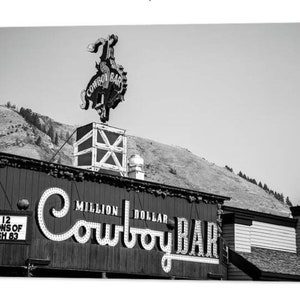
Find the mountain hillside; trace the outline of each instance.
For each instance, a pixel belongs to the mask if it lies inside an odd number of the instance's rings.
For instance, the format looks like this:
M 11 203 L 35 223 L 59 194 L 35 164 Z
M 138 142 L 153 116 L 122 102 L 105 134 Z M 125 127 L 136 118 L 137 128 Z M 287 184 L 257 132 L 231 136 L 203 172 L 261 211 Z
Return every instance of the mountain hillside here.
M 58 145 L 55 145 L 49 136 L 45 133 L 25 120 L 16 110 L 2 106 L 0 106 L 0 152 L 12 153 L 18 155 L 30 157 L 46 161 L 50 161 L 54 155 L 66 140 L 66 132 L 70 135 L 74 132 L 75 127 L 56 122 L 48 117 L 44 116 L 38 114 L 39 121 L 46 129 L 50 127 L 50 123 L 53 127 L 54 131 L 58 133 Z M 53 161 L 69 165 L 73 165 L 73 160 L 72 155 L 73 151 L 72 142 L 70 144 L 66 143 L 62 150 L 58 154 Z M 40 144 L 38 141 L 40 136 Z
M 128 151 L 130 156 L 133 153 L 138 153 L 145 159 L 145 179 L 171 185 L 218 194 L 231 197 L 230 201 L 225 203 L 225 205 L 284 216 L 289 216 L 290 211 L 288 206 L 274 198 L 275 197 L 256 185 L 251 183 L 225 168 L 217 165 L 195 155 L 188 150 L 183 148 L 166 145 L 142 138 L 130 136 L 128 143 Z
M 277 200 L 273 195 L 268 193 L 256 185 L 242 178 L 224 167 L 217 166 L 213 163 L 207 161 L 195 155 L 186 149 L 162 144 L 148 139 L 132 136 L 128 136 L 128 158 L 133 154 L 138 154 L 145 159 L 145 179 L 149 181 L 153 181 L 165 184 L 227 196 L 231 197 L 231 201 L 227 201 L 226 205 L 240 208 L 247 209 L 284 216 L 289 216 L 290 213 L 289 206 Z M 65 142 L 67 137 L 72 135 L 76 127 L 69 125 L 59 123 L 48 117 L 37 114 L 40 122 L 47 130 L 51 125 L 58 136 L 58 141 L 57 146 L 49 136 L 25 120 L 16 110 L 2 106 L 0 106 L 0 151 L 13 154 L 30 157 L 42 160 L 49 161 Z M 52 161 L 68 165 L 73 165 L 73 150 L 72 143 L 74 136 L 67 142 Z

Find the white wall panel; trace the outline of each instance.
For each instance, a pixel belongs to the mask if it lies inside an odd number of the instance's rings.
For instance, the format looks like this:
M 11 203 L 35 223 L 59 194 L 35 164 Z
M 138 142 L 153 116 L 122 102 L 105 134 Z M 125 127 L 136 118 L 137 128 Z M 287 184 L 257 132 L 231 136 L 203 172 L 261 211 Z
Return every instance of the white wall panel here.
M 251 245 L 254 247 L 259 247 L 268 249 L 286 251 L 296 253 L 296 233 L 295 228 L 284 226 L 255 221 L 254 220 L 251 229 Z
M 234 230 L 235 242 L 235 251 L 245 252 L 250 253 L 251 251 L 251 226 L 238 224 L 235 224 Z

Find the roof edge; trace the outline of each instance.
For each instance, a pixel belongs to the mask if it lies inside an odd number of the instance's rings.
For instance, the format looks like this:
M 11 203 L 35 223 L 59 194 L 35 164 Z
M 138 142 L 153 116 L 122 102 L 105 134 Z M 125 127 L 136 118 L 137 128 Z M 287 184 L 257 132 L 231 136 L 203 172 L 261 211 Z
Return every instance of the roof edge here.
M 293 218 L 286 217 L 255 211 L 227 206 L 224 205 L 223 208 L 225 214 L 228 213 L 233 213 L 235 216 L 235 218 L 244 219 L 250 219 L 253 221 L 257 221 L 271 224 L 284 226 L 289 227 L 296 228 L 298 220 Z
M 11 166 L 9 167 L 28 169 L 43 172 L 55 177 L 66 178 L 70 180 L 82 181 L 85 180 L 101 183 L 101 182 L 125 188 L 128 190 L 144 191 L 165 198 L 166 196 L 183 198 L 190 202 L 218 203 L 222 204 L 226 201 L 230 200 L 230 197 L 207 193 L 199 191 L 180 188 L 159 183 L 112 175 L 92 171 L 65 165 L 58 164 L 21 156 L 0 152 L 0 167 Z
M 300 275 L 290 274 L 278 273 L 262 271 L 260 280 L 269 281 L 277 281 L 275 280 L 282 281 L 300 281 Z
M 245 273 L 254 280 L 259 280 L 260 277 L 262 272 L 261 271 L 261 270 L 242 256 L 233 250 L 229 248 L 229 262 L 230 262 L 238 268 Z

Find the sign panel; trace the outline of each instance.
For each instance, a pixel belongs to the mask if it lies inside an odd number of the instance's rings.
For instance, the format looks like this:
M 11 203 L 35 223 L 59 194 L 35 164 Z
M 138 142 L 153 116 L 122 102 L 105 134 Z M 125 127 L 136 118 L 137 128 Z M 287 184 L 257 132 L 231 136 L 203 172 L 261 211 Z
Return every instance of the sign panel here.
M 27 225 L 28 216 L 22 216 L 8 215 L 0 214 L 0 241 L 26 241 Z
M 209 273 L 226 275 L 226 267 L 222 262 L 223 253 L 220 238 L 220 204 L 226 199 L 225 197 L 181 189 L 159 184 L 95 172 L 23 158 L 19 159 L 6 156 L 0 162 L 0 181 L 3 187 L 0 191 L 0 218 L 1 230 L 0 253 L 6 253 L 0 259 L 0 265 L 22 266 L 28 257 L 49 261 L 48 265 L 43 267 L 43 271 L 86 272 L 98 274 L 105 272 L 112 275 L 123 274 L 141 277 L 207 279 Z M 27 199 L 30 204 L 27 212 L 14 212 L 20 199 Z M 29 239 L 30 234 L 30 244 L 19 239 Z M 15 246 L 13 242 L 21 244 Z
M 217 227 L 216 223 L 198 219 L 191 220 L 192 226 L 189 226 L 189 221 L 183 217 L 175 217 L 175 226 L 176 230 L 175 234 L 167 230 L 167 226 L 165 231 L 138 227 L 130 226 L 130 219 L 143 220 L 167 225 L 169 218 L 167 214 L 130 208 L 130 201 L 124 199 L 122 202 L 123 209 L 115 205 L 107 205 L 98 203 L 76 200 L 72 205 L 68 194 L 63 189 L 55 187 L 47 189 L 41 197 L 38 206 L 38 223 L 43 233 L 48 239 L 58 242 L 66 241 L 72 237 L 79 243 L 86 244 L 94 234 L 95 241 L 98 245 L 114 247 L 121 243 L 128 249 L 134 248 L 138 243 L 141 249 L 152 251 L 156 246 L 161 253 L 162 251 L 161 266 L 163 271 L 167 273 L 171 271 L 173 260 L 187 262 L 215 264 L 219 264 L 218 247 L 217 242 L 218 240 Z M 44 216 L 45 204 L 52 195 L 59 195 L 63 202 L 61 210 L 57 210 L 52 206 L 51 213 L 56 218 L 66 218 L 72 206 L 76 212 L 78 211 L 94 214 L 121 217 L 122 219 L 121 225 L 102 222 L 88 221 L 86 217 L 76 220 L 66 231 L 54 233 L 48 229 Z M 175 248 L 173 246 L 175 240 Z

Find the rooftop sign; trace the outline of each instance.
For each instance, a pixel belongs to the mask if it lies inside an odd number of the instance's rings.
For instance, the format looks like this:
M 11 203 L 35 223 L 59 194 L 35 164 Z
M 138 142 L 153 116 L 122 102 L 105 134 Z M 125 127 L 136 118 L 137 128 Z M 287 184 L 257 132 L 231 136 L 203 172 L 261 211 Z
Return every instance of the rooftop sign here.
M 127 88 L 127 78 L 123 66 L 116 64 L 114 54 L 114 48 L 119 38 L 113 34 L 107 37 L 107 39 L 100 38 L 94 43 L 88 45 L 88 51 L 92 53 L 97 53 L 100 46 L 102 46 L 102 52 L 99 63 L 96 62 L 96 73 L 90 80 L 85 90 L 81 91 L 81 99 L 82 101 L 81 108 L 87 110 L 90 106 L 98 112 L 101 122 L 106 123 L 109 119 L 109 110 L 116 108 L 119 103 L 124 100 L 124 95 Z

